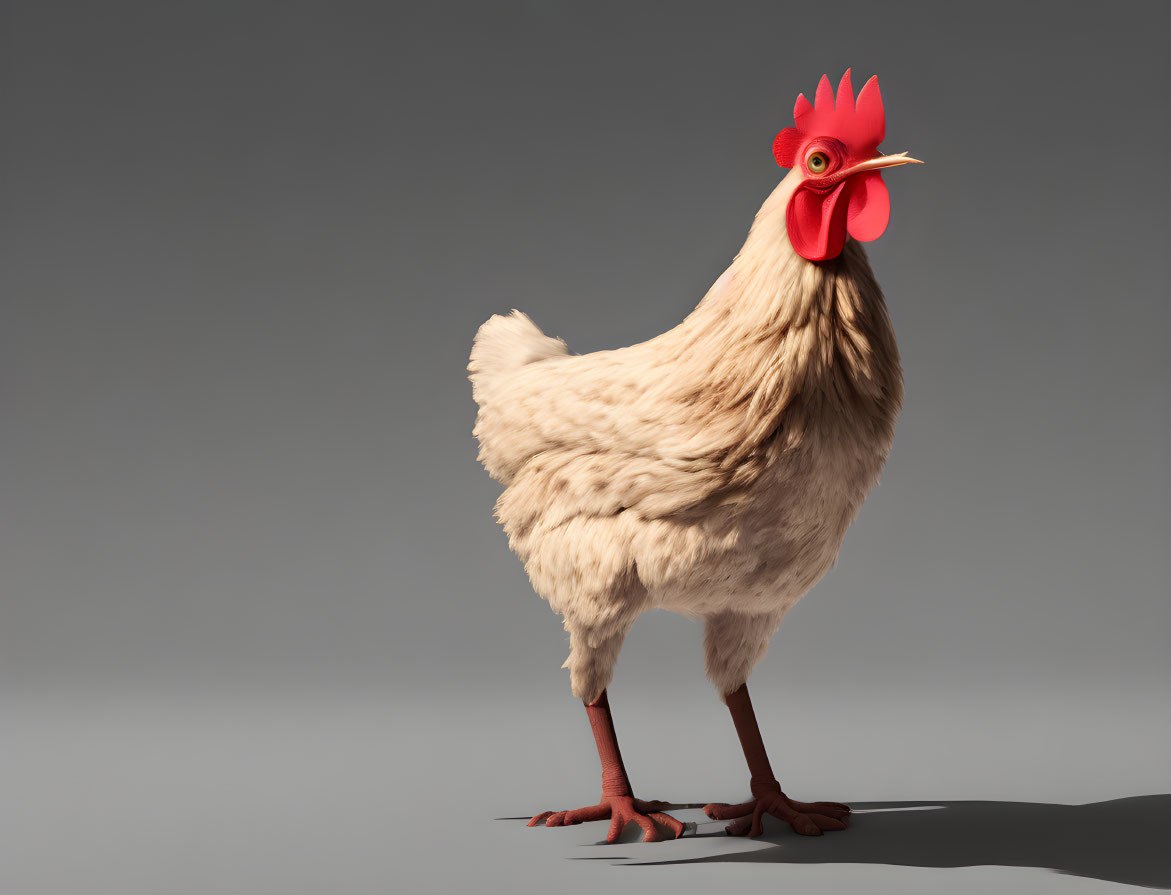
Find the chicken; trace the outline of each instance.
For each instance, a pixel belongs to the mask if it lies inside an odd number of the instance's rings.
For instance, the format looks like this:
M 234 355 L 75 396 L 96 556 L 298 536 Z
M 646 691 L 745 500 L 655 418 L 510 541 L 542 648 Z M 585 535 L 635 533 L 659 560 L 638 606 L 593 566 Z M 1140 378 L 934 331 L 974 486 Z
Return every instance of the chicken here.
M 606 692 L 624 637 L 639 614 L 657 607 L 703 621 L 706 673 L 729 708 L 749 765 L 751 799 L 739 805 L 706 805 L 709 817 L 729 820 L 728 833 L 759 835 L 766 813 L 809 835 L 845 828 L 849 807 L 834 802 L 801 803 L 785 795 L 771 770 L 745 684 L 785 614 L 833 565 L 846 531 L 878 477 L 892 444 L 903 389 L 898 352 L 886 305 L 859 241 L 877 239 L 886 228 L 890 203 L 880 170 L 918 160 L 878 154 L 886 123 L 876 77 L 855 98 L 847 70 L 836 93 L 823 75 L 812 103 L 798 96 L 794 124 L 777 135 L 773 149 L 778 164 L 791 169 L 758 212 L 742 249 L 687 319 L 662 335 L 623 349 L 575 355 L 518 311 L 486 321 L 475 337 L 468 368 L 478 411 L 474 432 L 486 471 L 505 485 L 495 512 L 537 592 L 562 616 L 571 644 L 567 661 L 573 694 L 585 703 L 603 768 L 602 799 L 590 808 L 537 814 L 529 825 L 555 826 L 611 818 L 609 841 L 615 841 L 627 821 L 640 825 L 646 842 L 660 838 L 657 822 L 678 837 L 685 827 L 658 803 L 635 799 L 622 762 Z

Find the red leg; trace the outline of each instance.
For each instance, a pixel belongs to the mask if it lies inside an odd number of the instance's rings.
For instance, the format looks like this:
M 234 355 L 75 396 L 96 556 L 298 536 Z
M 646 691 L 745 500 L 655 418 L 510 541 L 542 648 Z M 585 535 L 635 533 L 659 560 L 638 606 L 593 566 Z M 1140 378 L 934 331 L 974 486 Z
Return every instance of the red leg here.
M 671 830 L 677 839 L 684 831 L 683 823 L 659 810 L 665 804 L 661 802 L 648 802 L 634 798 L 621 756 L 614 728 L 606 691 L 586 707 L 602 767 L 602 798 L 598 804 L 570 811 L 544 812 L 533 817 L 527 826 L 535 826 L 543 821 L 548 828 L 610 818 L 611 823 L 606 842 L 616 842 L 627 823 L 636 822 L 644 832 L 643 842 L 659 841 L 660 836 L 655 826 L 656 821 Z
M 805 835 L 819 835 L 826 830 L 840 830 L 845 828 L 850 810 L 848 806 L 833 802 L 804 803 L 789 799 L 783 792 L 772 771 L 745 684 L 738 689 L 727 695 L 726 700 L 750 770 L 750 789 L 754 798 L 750 801 L 736 805 L 715 803 L 705 806 L 705 812 L 712 819 L 733 821 L 726 828 L 727 834 L 758 836 L 763 832 L 762 819 L 766 813 L 788 822 L 796 832 Z

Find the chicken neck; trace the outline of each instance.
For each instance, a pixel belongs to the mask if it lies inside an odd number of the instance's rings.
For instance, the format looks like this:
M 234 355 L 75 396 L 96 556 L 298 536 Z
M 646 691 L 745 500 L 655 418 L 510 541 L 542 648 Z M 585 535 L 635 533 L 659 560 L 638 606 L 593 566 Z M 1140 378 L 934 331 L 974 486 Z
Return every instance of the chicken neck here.
M 741 251 L 694 310 L 678 327 L 661 337 L 661 346 L 677 363 L 662 385 L 688 408 L 692 434 L 680 454 L 716 456 L 727 468 L 754 454 L 776 431 L 784 431 L 787 448 L 799 443 L 810 428 L 824 420 L 869 418 L 898 392 L 897 352 L 885 304 L 861 246 L 851 240 L 840 257 L 825 263 L 810 262 L 795 253 L 786 236 L 784 211 L 792 185 L 783 180 L 759 211 Z

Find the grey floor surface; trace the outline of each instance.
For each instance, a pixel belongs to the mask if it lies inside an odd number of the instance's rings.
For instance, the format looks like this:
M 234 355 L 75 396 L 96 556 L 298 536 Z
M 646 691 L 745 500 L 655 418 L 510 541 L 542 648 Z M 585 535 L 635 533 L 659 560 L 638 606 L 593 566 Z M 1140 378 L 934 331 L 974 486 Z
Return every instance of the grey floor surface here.
M 576 807 L 597 799 L 596 760 L 581 710 L 571 699 L 503 702 L 344 695 L 120 695 L 113 698 L 8 700 L 4 715 L 5 801 L 11 806 L 0 887 L 7 895 L 273 893 L 708 891 L 749 884 L 781 892 L 1102 892 L 1171 887 L 1171 777 L 1163 761 L 1171 736 L 1165 713 L 1097 699 L 1044 706 L 1022 693 L 994 700 L 973 700 L 939 726 L 940 704 L 758 693 L 757 703 L 779 772 L 796 797 L 849 799 L 859 811 L 850 830 L 816 839 L 798 837 L 777 825 L 758 841 L 728 838 L 697 809 L 677 812 L 697 827 L 679 841 L 643 845 L 629 832 L 617 845 L 604 845 L 605 824 L 530 830 L 520 817 L 545 808 Z M 634 786 L 646 797 L 686 802 L 740 799 L 747 785 L 729 722 L 709 692 L 658 703 L 650 693 L 631 688 L 613 701 Z

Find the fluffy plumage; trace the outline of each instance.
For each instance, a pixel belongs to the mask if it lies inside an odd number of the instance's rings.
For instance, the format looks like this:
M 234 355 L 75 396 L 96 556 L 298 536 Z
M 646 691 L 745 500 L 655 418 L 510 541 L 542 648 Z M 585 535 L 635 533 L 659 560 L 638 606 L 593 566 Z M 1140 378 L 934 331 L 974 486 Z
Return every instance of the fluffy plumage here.
M 860 245 L 852 240 L 835 260 L 815 264 L 797 255 L 786 236 L 785 210 L 800 175 L 794 172 L 765 201 L 739 254 L 691 314 L 675 328 L 653 339 L 619 350 L 572 356 L 562 341 L 547 337 L 521 312 L 490 318 L 476 335 L 469 370 L 479 411 L 474 432 L 481 445 L 480 458 L 492 476 L 506 485 L 495 510 L 536 591 L 563 617 L 572 647 L 567 662 L 574 694 L 591 703 L 607 685 L 624 636 L 640 613 L 657 607 L 705 620 L 706 672 L 721 695 L 744 683 L 788 609 L 826 573 L 889 451 L 903 392 L 898 353 L 884 300 Z

